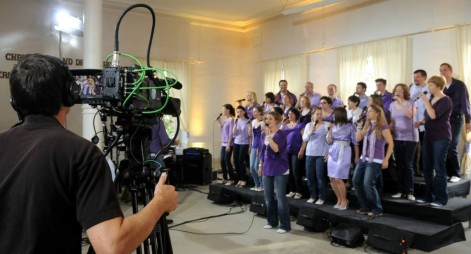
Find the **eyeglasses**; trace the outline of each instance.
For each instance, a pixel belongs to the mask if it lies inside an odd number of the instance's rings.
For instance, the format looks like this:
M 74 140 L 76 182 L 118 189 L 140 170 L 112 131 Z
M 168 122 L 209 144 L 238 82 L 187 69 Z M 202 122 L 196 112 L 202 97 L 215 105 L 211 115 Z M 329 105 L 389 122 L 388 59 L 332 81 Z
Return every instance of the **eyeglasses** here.
M 327 102 L 320 102 L 320 104 L 327 104 Z

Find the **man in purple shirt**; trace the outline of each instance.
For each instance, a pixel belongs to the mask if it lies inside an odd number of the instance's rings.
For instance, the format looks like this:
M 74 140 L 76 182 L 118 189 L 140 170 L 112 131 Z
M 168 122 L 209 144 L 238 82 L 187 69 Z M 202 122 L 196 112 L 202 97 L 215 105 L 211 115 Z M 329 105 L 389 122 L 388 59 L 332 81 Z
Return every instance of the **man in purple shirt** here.
M 287 86 L 288 88 L 288 82 L 285 80 L 280 80 L 279 83 L 280 90 L 275 96 L 275 104 L 280 105 L 284 104 L 283 103 L 282 99 L 285 94 L 286 94 L 290 95 L 292 103 L 292 105 L 296 105 L 297 104 L 297 100 L 296 95 L 288 91 Z
M 385 79 L 381 78 L 375 80 L 377 88 L 376 94 L 380 95 L 382 96 L 383 108 L 386 110 L 384 111 L 388 110 L 392 101 L 392 93 L 391 93 L 386 90 L 386 86 L 387 82 Z M 390 120 L 389 117 L 389 113 L 386 117 L 389 123 Z
M 311 108 L 318 107 L 320 103 L 321 94 L 314 92 L 313 87 L 313 83 L 311 82 L 306 82 L 305 87 L 305 92 L 299 95 L 299 97 L 304 96 L 308 97 L 310 101 L 311 107 Z M 299 102 L 296 104 L 296 108 L 300 108 Z
M 471 130 L 471 119 L 469 98 L 468 91 L 465 84 L 460 80 L 454 79 L 452 76 L 452 66 L 446 62 L 440 65 L 440 74 L 446 78 L 446 85 L 444 90 L 444 94 L 450 97 L 453 103 L 453 106 L 450 118 L 452 136 L 452 140 L 449 146 L 447 156 L 448 174 L 450 182 L 460 182 L 460 157 L 457 148 L 463 125 L 463 116 L 464 114 L 466 125 L 466 134 Z
M 338 97 L 337 96 L 337 88 L 335 84 L 331 84 L 327 86 L 328 95 L 332 100 L 331 108 L 334 109 L 336 108 L 344 105 L 343 101 Z
M 369 96 L 366 95 L 367 86 L 366 83 L 362 82 L 358 82 L 356 86 L 356 88 L 355 92 L 358 96 L 360 100 L 359 106 L 357 107 L 363 108 L 366 106 L 368 106 L 368 102 Z

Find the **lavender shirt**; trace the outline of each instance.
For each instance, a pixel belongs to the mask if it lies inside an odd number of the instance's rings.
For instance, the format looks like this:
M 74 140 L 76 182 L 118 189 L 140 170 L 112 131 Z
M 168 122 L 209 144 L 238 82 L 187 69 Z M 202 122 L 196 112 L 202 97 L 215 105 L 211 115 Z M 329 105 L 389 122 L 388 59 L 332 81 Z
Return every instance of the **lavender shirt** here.
M 391 117 L 394 121 L 394 140 L 418 142 L 419 138 L 418 137 L 418 129 L 414 127 L 414 117 L 408 118 L 405 113 L 403 109 L 396 107 L 396 103 L 394 102 L 390 104 L 389 110 L 391 113 Z M 410 100 L 404 102 L 408 108 L 413 108 L 414 102 Z
M 283 175 L 287 172 L 289 167 L 288 164 L 287 152 L 286 141 L 286 136 L 284 132 L 279 130 L 275 133 L 273 137 L 273 141 L 278 145 L 279 150 L 276 154 L 271 148 L 270 145 L 264 145 L 265 136 L 265 132 L 261 134 L 261 144 L 259 150 L 259 157 L 263 164 L 262 169 L 262 176 L 279 176 Z
M 314 124 L 313 122 L 309 122 L 305 127 L 302 138 L 304 142 L 307 142 L 305 154 L 307 155 L 305 156 L 325 156 L 328 154 L 329 146 L 326 141 L 325 138 L 327 134 L 327 124 L 325 123 L 322 125 L 324 126 L 319 129 L 315 130 L 311 135 L 311 129 Z
M 334 109 L 336 108 L 344 105 L 343 101 L 338 97 L 336 97 L 332 99 L 332 103 L 331 108 Z
M 261 106 L 257 103 L 255 103 L 254 106 L 250 107 L 252 106 L 246 105 L 245 107 L 245 111 L 248 119 L 252 119 L 253 117 L 253 109 L 256 107 Z
M 299 96 L 307 96 L 309 98 L 311 106 L 311 108 L 316 107 L 318 107 L 320 105 L 320 101 L 321 95 L 318 93 L 314 92 L 311 94 L 303 93 Z
M 227 146 L 229 141 L 229 139 L 233 137 L 232 132 L 234 123 L 234 119 L 230 118 L 229 118 L 225 120 L 224 121 L 220 127 L 221 131 L 221 134 L 222 146 Z
M 302 141 L 302 136 L 301 132 L 304 127 L 304 123 L 297 123 L 293 128 L 289 129 L 287 125 L 283 131 L 285 132 L 287 140 L 287 149 L 288 153 L 293 153 L 297 154 L 299 151 L 301 147 Z
M 233 135 L 234 140 L 234 144 L 243 145 L 247 145 L 250 143 L 249 130 L 249 124 L 247 124 L 251 121 L 248 119 L 238 119 L 236 122 L 236 127 L 235 125 L 236 130 L 234 134 Z
M 366 161 L 371 161 L 378 163 L 383 163 L 384 157 L 385 157 L 385 153 L 384 149 L 385 147 L 386 141 L 382 135 L 381 133 L 381 138 L 376 137 L 376 132 L 374 131 L 375 125 L 372 125 L 368 130 L 366 135 L 368 136 L 367 141 L 366 148 L 366 152 L 362 154 L 360 159 L 366 159 Z M 369 158 L 369 152 L 371 148 L 373 138 L 374 140 L 375 138 L 374 149 L 374 154 L 373 159 Z M 389 127 L 387 124 L 380 126 L 381 132 L 384 130 L 389 129 Z M 365 145 L 364 142 L 363 145 Z M 374 135 L 375 137 L 372 136 Z
M 360 102 L 358 107 L 360 108 L 364 108 L 362 107 L 368 106 L 368 102 L 369 96 L 365 95 L 361 96 L 359 96 Z
M 169 138 L 164 125 L 163 121 L 160 120 L 159 123 L 155 124 L 152 128 L 152 139 L 150 143 L 150 149 L 151 153 L 156 153 L 160 152 L 163 146 L 168 144 L 170 142 L 170 138 Z

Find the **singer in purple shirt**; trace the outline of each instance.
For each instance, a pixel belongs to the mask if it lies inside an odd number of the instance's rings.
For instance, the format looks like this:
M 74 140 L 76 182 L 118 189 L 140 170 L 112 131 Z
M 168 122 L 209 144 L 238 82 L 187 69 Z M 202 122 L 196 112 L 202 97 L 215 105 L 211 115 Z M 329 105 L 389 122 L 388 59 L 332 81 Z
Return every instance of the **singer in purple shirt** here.
M 282 129 L 286 135 L 287 139 L 287 147 L 289 167 L 290 170 L 289 175 L 289 194 L 285 195 L 288 197 L 294 197 L 294 199 L 300 199 L 302 196 L 302 176 L 300 170 L 300 159 L 298 159 L 298 154 L 300 150 L 302 143 L 302 135 L 304 127 L 304 123 L 298 121 L 300 114 L 298 110 L 293 107 L 289 109 L 288 113 L 288 117 L 289 123 L 283 125 Z
M 263 127 L 263 132 L 261 136 L 261 142 L 259 158 L 260 158 L 259 167 L 259 175 L 263 175 L 264 194 L 267 210 L 267 225 L 264 226 L 265 229 L 271 229 L 280 225 L 276 232 L 282 234 L 291 230 L 289 206 L 287 198 L 284 194 L 286 193 L 286 187 L 288 179 L 289 170 L 288 168 L 287 141 L 285 133 L 277 127 L 281 122 L 282 116 L 276 112 L 269 112 L 266 116 L 266 122 L 267 126 Z M 275 202 L 275 192 L 277 200 Z
M 383 105 L 383 109 L 385 109 L 385 113 L 386 119 L 387 117 L 388 122 L 390 122 L 390 118 L 389 113 L 386 113 L 388 110 L 393 99 L 392 97 L 393 97 L 392 93 L 388 92 L 386 89 L 386 85 L 387 81 L 384 79 L 380 78 L 375 80 L 377 88 L 376 94 L 380 95 L 382 99 Z
M 394 134 L 394 152 L 397 170 L 398 186 L 398 193 L 391 196 L 394 198 L 399 198 L 403 197 L 415 202 L 413 176 L 414 175 L 413 162 L 414 155 L 418 142 L 418 129 L 414 127 L 414 115 L 415 111 L 414 102 L 410 97 L 409 88 L 406 84 L 397 84 L 393 90 L 394 100 L 390 105 L 389 109 L 391 116 L 390 128 Z
M 235 173 L 234 173 L 231 161 L 232 151 L 232 140 L 233 136 L 232 132 L 234 123 L 235 110 L 231 104 L 225 104 L 222 108 L 222 114 L 226 118 L 223 122 L 221 119 L 221 115 L 216 119 L 219 124 L 221 132 L 221 139 L 222 143 L 220 156 L 220 160 L 223 177 L 222 183 L 225 183 L 226 185 L 230 185 L 234 184 L 235 178 Z
M 442 91 L 445 86 L 445 82 L 443 78 L 439 76 L 433 76 L 428 80 L 430 93 L 432 94 L 432 98 L 430 102 L 425 94 L 421 94 L 421 99 L 425 104 L 426 109 L 425 116 L 425 128 L 424 145 L 422 149 L 424 176 L 426 187 L 425 196 L 423 200 L 416 200 L 420 203 L 431 202 L 431 206 L 436 207 L 440 207 L 446 205 L 448 200 L 447 183 L 446 160 L 447 152 L 452 136 L 450 120 L 453 104 L 450 97 L 446 96 Z
M 233 135 L 234 161 L 236 169 L 238 182 L 235 186 L 241 188 L 246 186 L 246 177 L 247 179 L 246 170 L 246 161 L 248 158 L 248 153 L 251 136 L 251 132 L 248 131 L 251 129 L 250 121 L 246 115 L 245 108 L 242 106 L 238 106 L 236 110 L 237 117 L 234 124 L 232 132 Z
M 251 91 L 248 91 L 245 99 L 247 102 L 246 106 L 245 104 L 245 109 L 247 116 L 248 119 L 253 119 L 253 115 L 252 113 L 254 108 L 259 106 L 257 99 L 256 93 Z
M 331 84 L 327 86 L 328 96 L 332 99 L 331 108 L 334 109 L 338 107 L 343 106 L 344 104 L 342 100 L 342 99 L 337 96 L 337 87 L 335 84 Z

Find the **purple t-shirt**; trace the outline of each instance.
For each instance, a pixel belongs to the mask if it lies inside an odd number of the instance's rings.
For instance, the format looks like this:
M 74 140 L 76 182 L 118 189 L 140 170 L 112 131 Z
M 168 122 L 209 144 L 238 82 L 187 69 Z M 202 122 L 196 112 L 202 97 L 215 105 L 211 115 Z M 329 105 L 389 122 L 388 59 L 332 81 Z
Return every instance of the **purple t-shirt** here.
M 394 123 L 394 140 L 405 141 L 409 141 L 418 142 L 419 138 L 418 137 L 418 128 L 414 128 L 414 117 L 412 116 L 411 118 L 407 117 L 403 109 L 396 107 L 396 103 L 394 102 L 390 104 L 389 110 L 391 113 L 391 118 Z M 414 102 L 410 100 L 405 102 L 406 106 L 409 108 L 413 108 Z
M 249 119 L 238 119 L 235 121 L 236 127 L 235 125 L 236 130 L 233 134 L 234 142 L 234 144 L 243 145 L 248 145 L 250 141 L 249 132 L 249 123 L 250 123 Z
M 227 146 L 228 143 L 230 138 L 232 138 L 232 132 L 234 123 L 234 119 L 230 118 L 229 118 L 225 120 L 224 121 L 220 127 L 221 129 L 221 136 L 222 146 Z
M 259 146 L 261 141 L 261 136 L 262 130 L 261 132 L 261 127 L 263 123 L 261 123 L 257 126 L 259 127 L 255 127 L 255 125 L 257 121 L 255 118 L 253 121 L 252 119 L 252 146 L 250 146 L 254 149 L 258 149 Z
M 290 129 L 286 125 L 283 131 L 285 132 L 287 140 L 287 149 L 288 153 L 293 153 L 297 154 L 299 151 L 301 147 L 302 143 L 302 132 L 301 132 L 304 127 L 304 123 L 297 123 L 294 127 Z
M 259 157 L 263 164 L 262 171 L 262 176 L 279 176 L 285 174 L 288 170 L 289 167 L 288 164 L 286 141 L 286 136 L 284 132 L 279 130 L 275 133 L 273 137 L 273 141 L 278 144 L 279 151 L 276 153 L 271 149 L 270 145 L 265 145 L 264 141 L 265 139 L 265 133 L 261 133 L 261 139 L 259 153 Z
M 245 107 L 245 111 L 248 119 L 252 119 L 253 117 L 253 110 L 256 106 L 257 107 L 261 106 L 257 103 L 255 103 L 254 106 L 246 105 Z
M 433 104 L 432 107 L 435 111 L 436 119 L 431 119 L 426 110 L 425 113 L 425 134 L 424 139 L 434 141 L 442 139 L 446 139 L 451 140 L 451 132 L 450 117 L 453 106 L 453 104 L 449 96 L 444 96 Z

